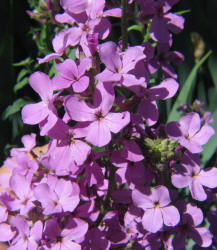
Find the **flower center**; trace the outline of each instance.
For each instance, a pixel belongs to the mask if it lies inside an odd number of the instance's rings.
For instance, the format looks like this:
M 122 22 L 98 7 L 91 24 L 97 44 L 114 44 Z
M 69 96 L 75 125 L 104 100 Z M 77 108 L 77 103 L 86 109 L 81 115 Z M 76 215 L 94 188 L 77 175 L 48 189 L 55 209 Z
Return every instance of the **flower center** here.
M 154 201 L 154 207 L 157 208 L 161 205 L 160 204 L 157 200 L 155 203 Z
M 101 120 L 103 117 L 104 119 L 104 117 L 101 111 L 97 111 L 99 112 L 95 113 L 95 116 L 97 120 Z

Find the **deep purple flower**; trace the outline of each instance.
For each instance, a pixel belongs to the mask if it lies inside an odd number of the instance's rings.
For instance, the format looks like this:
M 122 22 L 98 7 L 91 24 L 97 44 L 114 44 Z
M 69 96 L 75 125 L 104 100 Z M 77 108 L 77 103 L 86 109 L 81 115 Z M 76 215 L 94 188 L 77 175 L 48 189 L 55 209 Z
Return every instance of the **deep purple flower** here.
M 193 239 L 199 246 L 205 247 L 209 247 L 212 243 L 212 235 L 207 228 L 200 226 L 203 220 L 203 215 L 202 210 L 195 205 L 189 203 L 189 204 L 181 205 L 181 209 L 183 213 L 181 222 L 179 226 L 178 226 L 176 230 L 177 232 L 174 239 L 173 240 L 173 245 L 175 249 L 180 250 L 184 248 L 185 248 L 186 244 L 185 243 L 187 237 L 189 237 Z
M 66 250 L 70 249 L 75 250 L 81 250 L 81 248 L 80 244 L 83 240 L 86 233 L 88 229 L 88 224 L 84 221 L 78 218 L 75 218 L 69 217 L 65 225 L 64 229 L 61 228 L 57 220 L 58 219 L 54 217 L 46 221 L 45 226 L 45 231 L 44 233 L 48 239 L 52 242 L 52 249 L 57 250 Z

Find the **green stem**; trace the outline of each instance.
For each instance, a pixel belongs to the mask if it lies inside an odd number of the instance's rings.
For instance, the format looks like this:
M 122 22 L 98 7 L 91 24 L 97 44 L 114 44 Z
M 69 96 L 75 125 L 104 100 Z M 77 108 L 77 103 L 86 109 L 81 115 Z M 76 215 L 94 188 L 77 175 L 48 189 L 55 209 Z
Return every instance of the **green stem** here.
M 121 24 L 122 40 L 123 45 L 122 46 L 122 50 L 125 51 L 127 49 L 128 45 L 128 41 L 127 26 L 128 28 L 127 21 L 127 8 L 128 0 L 121 0 L 122 14 Z

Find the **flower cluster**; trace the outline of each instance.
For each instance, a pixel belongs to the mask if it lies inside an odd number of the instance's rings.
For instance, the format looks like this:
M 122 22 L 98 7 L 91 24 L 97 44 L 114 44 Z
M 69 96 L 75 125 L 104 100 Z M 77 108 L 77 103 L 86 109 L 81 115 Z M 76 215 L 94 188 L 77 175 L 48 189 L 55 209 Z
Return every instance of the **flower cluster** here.
M 179 87 L 176 74 L 172 66 L 181 62 L 183 57 L 179 52 L 171 50 L 174 34 L 183 30 L 184 17 L 169 11 L 178 0 L 138 0 L 140 22 L 150 28 L 150 41 L 123 49 L 123 40 L 117 44 L 112 41 L 101 42 L 111 33 L 111 24 L 108 17 L 120 18 L 123 14 L 120 8 L 110 8 L 105 0 L 90 1 L 84 0 L 60 0 L 64 13 L 55 15 L 56 22 L 67 25 L 52 40 L 54 53 L 38 59 L 40 64 L 56 59 L 57 65 L 57 75 L 50 79 L 44 72 L 34 72 L 29 79 L 30 86 L 41 98 L 41 102 L 26 105 L 22 110 L 23 123 L 40 126 L 40 135 L 50 137 L 47 153 L 43 154 L 34 153 L 36 134 L 22 136 L 24 147 L 11 150 L 11 157 L 5 161 L 6 172 L 0 176 L 1 187 L 0 196 L 0 242 L 7 242 L 9 250 L 82 249 L 158 249 L 162 246 L 166 249 L 184 249 L 187 237 L 192 238 L 198 247 L 209 247 L 217 235 L 215 223 L 217 211 L 210 211 L 208 218 L 211 224 L 210 229 L 202 225 L 204 216 L 199 204 L 204 201 L 211 203 L 215 196 L 217 168 L 201 169 L 199 155 L 203 146 L 216 131 L 210 126 L 211 118 L 201 117 L 197 112 L 190 112 L 183 115 L 180 120 L 164 124 L 158 124 L 159 116 L 157 101 L 169 99 L 175 95 Z M 67 56 L 67 49 L 75 48 L 76 61 Z M 161 72 L 161 81 L 153 83 L 151 78 L 157 71 Z M 135 3 L 129 1 L 129 7 Z

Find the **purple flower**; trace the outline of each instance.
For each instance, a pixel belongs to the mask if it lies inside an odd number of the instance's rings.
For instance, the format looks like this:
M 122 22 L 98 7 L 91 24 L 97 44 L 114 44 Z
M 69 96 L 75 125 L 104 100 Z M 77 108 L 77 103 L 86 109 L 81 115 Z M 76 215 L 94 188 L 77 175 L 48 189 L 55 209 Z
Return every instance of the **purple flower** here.
M 184 248 L 185 248 L 186 244 L 185 243 L 187 237 L 189 237 L 193 239 L 199 246 L 205 247 L 209 247 L 212 243 L 212 235 L 207 228 L 199 226 L 202 223 L 203 219 L 203 215 L 202 210 L 195 205 L 189 203 L 189 204 L 181 205 L 181 208 L 183 211 L 182 219 L 180 224 L 177 228 L 176 230 L 177 232 L 173 240 L 173 245 L 175 249 L 180 250 Z
M 169 195 L 168 189 L 166 187 L 162 186 L 156 186 L 149 195 L 144 194 L 137 190 L 136 189 L 132 191 L 132 197 L 133 201 L 136 206 L 141 208 L 144 210 L 144 214 L 142 218 L 142 224 L 145 230 L 149 231 L 150 232 L 155 233 L 160 230 L 163 226 L 164 225 L 171 227 L 172 227 L 176 226 L 179 222 L 180 220 L 180 216 L 178 210 L 175 206 L 169 205 L 171 201 Z
M 59 179 L 55 178 L 51 180 L 51 183 L 42 183 L 35 187 L 34 190 L 34 194 L 37 200 L 40 201 L 44 210 L 43 211 L 45 215 L 49 215 L 50 214 L 64 212 L 68 211 L 72 212 L 77 206 L 80 200 L 79 195 L 80 191 L 79 186 L 75 183 L 61 179 Z
M 97 75 L 97 78 L 102 81 L 111 81 L 120 82 L 120 80 L 122 84 L 127 87 L 131 87 L 131 85 L 142 85 L 144 81 L 144 79 L 138 80 L 134 75 L 129 73 L 129 71 L 133 70 L 137 62 L 145 58 L 146 57 L 144 53 L 143 52 L 144 48 L 141 46 L 137 46 L 128 48 L 126 51 L 121 53 L 120 50 L 117 45 L 113 42 L 106 42 L 100 46 L 99 51 L 100 58 L 104 64 L 105 64 L 106 68 L 103 72 Z
M 15 156 L 19 154 L 21 152 L 30 152 L 36 145 L 36 134 L 32 133 L 29 135 L 24 135 L 21 139 L 22 142 L 24 146 L 24 148 L 13 148 L 10 153 L 12 155 L 10 156 Z
M 77 27 L 73 27 L 70 29 L 65 29 L 55 35 L 54 39 L 52 41 L 53 48 L 55 52 L 47 55 L 43 58 L 37 58 L 39 63 L 40 64 L 44 63 L 62 56 L 66 49 L 69 45 L 76 45 L 78 42 L 80 31 Z M 73 33 L 78 35 L 74 37 L 74 40 L 70 39 L 69 40 L 69 36 L 70 32 L 75 32 Z
M 63 63 L 59 63 L 57 66 L 57 70 L 59 74 L 59 76 L 54 77 L 52 80 L 54 87 L 52 88 L 57 89 L 61 89 L 70 87 L 72 85 L 73 90 L 78 93 L 82 92 L 87 89 L 87 88 L 89 84 L 89 79 L 88 77 L 84 75 L 86 70 L 90 65 L 92 61 L 88 58 L 84 58 L 79 66 L 78 67 L 74 61 L 70 59 L 66 59 Z
M 202 151 L 204 149 L 200 146 L 207 143 L 211 136 L 215 135 L 215 130 L 210 126 L 208 124 L 204 124 L 201 128 L 201 121 L 200 117 L 198 113 L 191 112 L 186 114 L 181 117 L 180 122 L 171 122 L 167 124 L 166 129 L 168 135 L 170 139 L 178 141 L 182 146 L 186 148 L 192 153 L 198 153 Z
M 91 56 L 92 48 L 89 48 L 88 39 L 89 35 L 97 34 L 99 38 L 103 40 L 106 39 L 110 32 L 111 28 L 111 23 L 105 18 L 108 16 L 121 17 L 121 8 L 116 8 L 103 11 L 105 4 L 105 0 L 91 1 L 89 6 L 86 10 L 80 13 L 75 14 L 73 10 L 76 7 L 81 7 L 79 11 L 85 7 L 86 2 L 82 0 L 79 4 L 78 1 L 72 3 L 68 0 L 62 0 L 66 13 L 57 16 L 57 21 L 58 21 L 72 25 L 76 22 L 76 26 L 66 29 L 58 33 L 55 37 L 52 42 L 55 53 L 51 53 L 43 58 L 38 58 L 39 63 L 43 63 L 62 56 L 68 46 L 76 46 L 78 43 L 87 57 Z
M 57 218 L 53 218 L 46 221 L 44 234 L 51 240 L 52 244 L 52 249 L 57 250 L 66 250 L 70 249 L 75 250 L 81 250 L 81 247 L 79 243 L 83 241 L 85 235 L 88 229 L 88 224 L 84 221 L 78 218 L 73 218 L 69 217 L 67 221 L 63 230 L 61 230 L 60 226 L 57 221 Z
M 179 85 L 175 80 L 171 78 L 166 78 L 168 79 L 163 80 L 159 85 L 152 87 L 149 89 L 139 89 L 141 90 L 136 93 L 140 96 L 145 98 L 141 100 L 141 101 L 138 108 L 138 113 L 142 115 L 148 125 L 151 126 L 155 124 L 157 122 L 159 114 L 158 112 L 158 108 L 155 100 L 159 99 L 161 100 L 165 100 L 170 98 L 174 96 L 176 93 L 178 89 Z
M 109 143 L 111 139 L 111 132 L 116 133 L 120 132 L 120 130 L 126 126 L 130 121 L 129 113 L 127 112 L 117 113 L 109 112 L 113 105 L 115 97 L 113 88 L 110 82 L 103 83 L 99 82 L 97 85 L 94 98 L 94 106 L 90 106 L 83 101 L 79 101 L 77 97 L 73 96 L 66 98 L 65 105 L 66 110 L 69 115 L 71 119 L 80 122 L 90 122 L 88 126 L 88 132 L 85 138 L 86 140 L 96 146 L 101 147 Z
M 87 132 L 83 128 L 82 126 L 77 125 L 71 128 L 60 119 L 59 118 L 56 124 L 49 132 L 48 136 L 55 139 L 49 144 L 48 152 L 42 157 L 42 161 L 45 166 L 50 169 L 55 170 L 57 175 L 69 175 L 71 165 L 76 165 L 80 166 L 84 163 L 91 150 L 90 146 L 84 142 L 80 139 L 86 136 Z
M 72 0 L 74 1 L 68 0 L 61 0 L 60 3 L 62 7 L 63 7 L 65 11 L 72 13 L 79 13 L 85 11 L 88 6 L 89 2 L 92 2 L 89 0 Z
M 104 249 L 106 250 L 110 249 L 110 243 L 105 237 L 105 233 L 97 228 L 91 228 L 90 231 L 89 229 L 85 238 L 85 240 L 82 244 L 83 249 L 94 249 L 96 246 L 100 249 Z
M 18 233 L 17 235 L 13 240 L 11 246 L 7 249 L 13 250 L 26 249 L 37 250 L 42 237 L 42 235 L 43 225 L 41 221 L 36 221 L 30 230 L 27 220 L 25 220 L 22 216 L 18 215 L 15 217 L 10 218 L 10 224 L 16 229 Z
M 51 81 L 47 75 L 41 72 L 34 72 L 30 77 L 29 81 L 31 86 L 40 96 L 42 100 L 41 102 L 34 104 L 28 104 L 23 107 L 22 112 L 22 116 L 23 122 L 31 125 L 40 124 L 41 122 L 41 135 L 45 135 L 49 130 L 51 128 L 52 128 L 57 121 L 56 107 L 53 104 L 54 99 L 53 94 L 53 89 Z
M 175 171 L 171 178 L 172 182 L 175 187 L 180 188 L 189 187 L 192 197 L 197 200 L 202 201 L 206 200 L 207 199 L 207 195 L 203 187 L 204 186 L 211 188 L 216 188 L 217 186 L 217 168 L 201 169 L 199 165 L 199 159 L 198 155 L 195 156 L 185 153 L 183 158 L 181 164 L 176 166 Z
M 171 31 L 175 33 L 179 33 L 183 28 L 184 24 L 184 19 L 182 16 L 172 13 L 168 13 L 168 12 L 171 8 L 178 0 L 167 1 L 165 0 L 159 1 L 149 0 L 147 1 L 139 0 L 139 4 L 144 14 L 149 16 L 153 16 L 150 29 L 150 34 L 153 40 L 154 40 L 160 43 L 167 43 L 170 39 L 170 35 L 169 31 Z
M 9 158 L 5 163 L 5 166 L 9 167 L 7 168 L 13 170 L 13 174 L 19 173 L 18 174 L 24 175 L 27 181 L 31 182 L 32 178 L 34 174 L 38 169 L 38 165 L 36 161 L 32 160 L 30 160 L 26 153 L 16 151 L 19 152 L 17 156 L 16 154 L 16 161 L 13 160 Z
M 11 230 L 11 226 L 6 223 L 0 223 L 0 242 L 5 242 L 9 241 L 14 237 L 16 233 L 15 232 Z
M 6 201 L 6 204 L 9 208 L 9 210 L 14 211 L 20 210 L 19 211 L 19 213 L 22 215 L 27 215 L 28 212 L 36 205 L 32 204 L 35 199 L 30 184 L 31 186 L 31 181 L 29 180 L 28 182 L 27 180 L 23 175 L 16 173 L 15 173 L 11 176 L 10 181 L 10 185 L 11 189 L 14 193 L 16 197 L 16 199 L 11 201 Z

